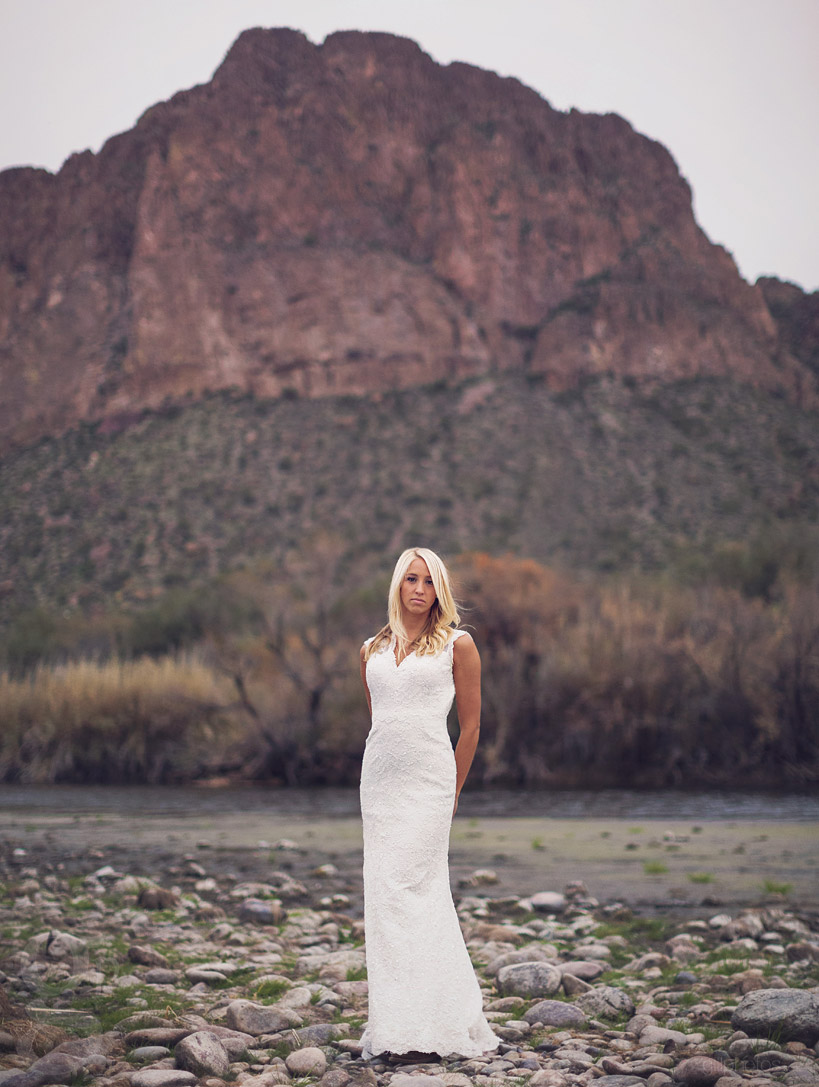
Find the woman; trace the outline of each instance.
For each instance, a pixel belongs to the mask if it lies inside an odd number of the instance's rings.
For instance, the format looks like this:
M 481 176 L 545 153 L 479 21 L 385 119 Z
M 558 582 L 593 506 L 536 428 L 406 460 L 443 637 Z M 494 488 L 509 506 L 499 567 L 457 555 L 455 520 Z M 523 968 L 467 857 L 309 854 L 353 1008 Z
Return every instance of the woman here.
M 369 1020 L 362 1038 L 363 1057 L 384 1053 L 408 1056 L 446 1055 L 475 1056 L 497 1047 L 498 1041 L 483 1015 L 480 990 L 462 936 L 449 885 L 448 842 L 451 822 L 478 743 L 480 711 L 480 657 L 470 634 L 452 628 L 459 620 L 446 568 L 434 551 L 415 547 L 401 554 L 394 571 L 388 599 L 388 624 L 361 647 L 361 672 L 372 720 L 362 764 L 361 800 L 364 834 L 365 937 L 369 988 Z M 454 755 L 445 724 L 455 696 L 461 734 Z

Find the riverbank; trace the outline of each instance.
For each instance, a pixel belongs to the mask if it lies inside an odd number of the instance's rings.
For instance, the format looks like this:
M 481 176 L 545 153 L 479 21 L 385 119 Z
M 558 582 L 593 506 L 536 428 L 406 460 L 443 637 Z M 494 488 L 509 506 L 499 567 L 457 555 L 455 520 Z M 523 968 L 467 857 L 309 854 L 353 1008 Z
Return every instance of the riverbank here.
M 77 817 L 67 823 L 55 816 L 41 825 L 2 826 L 0 854 L 0 1086 L 5 1087 L 277 1087 L 473 1087 L 815 1087 L 819 1082 L 819 912 L 781 900 L 754 907 L 663 909 L 658 897 L 651 918 L 574 880 L 565 886 L 547 873 L 561 837 L 579 872 L 601 840 L 612 853 L 645 835 L 644 846 L 688 865 L 729 847 L 729 840 L 690 827 L 647 838 L 657 828 L 583 826 L 554 822 L 554 837 L 527 847 L 546 856 L 536 894 L 509 893 L 511 879 L 503 864 L 458 875 L 467 858 L 500 843 L 512 856 L 532 831 L 525 820 L 456 821 L 453 833 L 455 895 L 461 925 L 481 985 L 485 1012 L 499 1040 L 497 1050 L 469 1060 L 451 1055 L 400 1066 L 384 1057 L 362 1058 L 360 1040 L 368 1009 L 365 936 L 352 866 L 357 854 L 349 820 L 278 823 L 270 828 L 302 835 L 262 844 L 247 839 L 259 826 L 170 823 L 139 821 Z M 758 874 L 765 840 L 744 824 L 744 855 Z
M 759 904 L 779 898 L 797 907 L 811 907 L 819 900 L 819 835 L 816 823 L 764 820 L 712 820 L 537 818 L 479 817 L 459 814 L 453 822 L 450 853 L 453 888 L 458 889 L 475 869 L 491 869 L 495 879 L 484 887 L 490 896 L 527 895 L 582 879 L 602 901 L 619 901 L 635 909 L 685 911 L 704 905 L 734 907 Z M 142 810 L 115 811 L 116 793 L 111 793 L 108 807 L 68 812 L 0 804 L 0 838 L 8 850 L 25 849 L 32 864 L 46 863 L 71 875 L 82 868 L 89 854 L 135 874 L 149 876 L 176 867 L 186 854 L 207 854 L 210 868 L 221 876 L 236 873 L 262 882 L 271 868 L 284 867 L 316 893 L 322 889 L 311 873 L 323 865 L 333 864 L 332 891 L 350 896 L 353 911 L 361 911 L 361 825 L 358 816 L 276 812 L 255 809 L 237 812 L 207 809 L 151 811 L 148 803 Z

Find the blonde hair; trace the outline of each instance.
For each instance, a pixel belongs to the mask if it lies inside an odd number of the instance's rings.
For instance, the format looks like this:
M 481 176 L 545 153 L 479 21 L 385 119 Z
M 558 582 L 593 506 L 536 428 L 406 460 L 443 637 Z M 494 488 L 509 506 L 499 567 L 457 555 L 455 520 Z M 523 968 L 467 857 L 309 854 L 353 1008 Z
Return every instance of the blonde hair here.
M 401 643 L 414 645 L 417 655 L 435 655 L 445 647 L 449 639 L 450 628 L 457 627 L 460 620 L 452 590 L 449 574 L 445 565 L 436 553 L 427 548 L 417 547 L 407 549 L 399 556 L 394 569 L 388 595 L 388 622 L 366 646 L 364 654 L 365 661 L 390 641 L 394 634 Z M 402 618 L 401 588 L 409 567 L 416 557 L 426 563 L 437 597 L 431 608 L 425 628 L 414 642 L 410 643 Z

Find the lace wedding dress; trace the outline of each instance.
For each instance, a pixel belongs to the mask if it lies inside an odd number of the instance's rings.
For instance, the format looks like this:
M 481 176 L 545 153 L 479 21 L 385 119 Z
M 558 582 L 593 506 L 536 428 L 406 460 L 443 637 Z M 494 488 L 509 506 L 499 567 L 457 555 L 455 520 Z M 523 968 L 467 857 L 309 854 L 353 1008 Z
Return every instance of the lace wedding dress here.
M 369 989 L 369 1018 L 361 1041 L 364 1058 L 386 1051 L 397 1054 L 415 1051 L 471 1057 L 496 1048 L 498 1041 L 483 1015 L 480 989 L 461 932 L 449 885 L 448 848 L 456 781 L 456 764 L 445 721 L 454 699 L 452 656 L 454 641 L 465 632 L 453 631 L 447 647 L 436 656 L 409 655 L 397 665 L 394 640 L 367 661 L 366 676 L 372 703 L 372 724 L 363 758 L 360 791 L 364 836 L 365 941 Z

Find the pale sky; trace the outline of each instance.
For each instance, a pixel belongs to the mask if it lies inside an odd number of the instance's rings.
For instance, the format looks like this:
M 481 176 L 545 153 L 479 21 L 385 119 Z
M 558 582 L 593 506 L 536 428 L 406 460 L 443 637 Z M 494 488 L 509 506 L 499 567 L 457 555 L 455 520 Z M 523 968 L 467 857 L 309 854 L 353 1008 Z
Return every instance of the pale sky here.
M 98 150 L 108 137 L 131 127 L 145 109 L 179 90 L 207 81 L 240 31 L 253 26 L 288 26 L 302 30 L 317 44 L 336 29 L 384 30 L 411 37 L 440 63 L 459 60 L 521 79 L 558 109 L 621 114 L 641 132 L 664 143 L 694 190 L 696 216 L 711 240 L 727 246 L 748 281 L 769 273 L 813 291 L 819 288 L 819 0 L 0 0 L 0 169 L 15 165 L 38 165 L 56 171 L 72 151 Z

